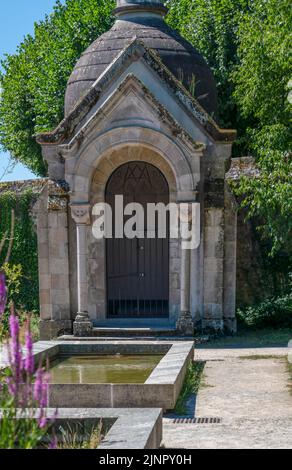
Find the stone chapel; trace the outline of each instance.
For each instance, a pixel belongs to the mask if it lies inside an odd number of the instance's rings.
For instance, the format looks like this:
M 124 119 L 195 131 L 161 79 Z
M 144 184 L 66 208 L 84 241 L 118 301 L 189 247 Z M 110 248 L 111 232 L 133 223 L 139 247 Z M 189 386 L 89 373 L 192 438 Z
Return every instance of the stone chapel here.
M 233 200 L 225 176 L 230 167 L 232 147 L 237 132 L 220 128 L 217 123 L 217 90 L 211 70 L 197 50 L 164 22 L 167 9 L 161 0 L 117 0 L 116 21 L 110 30 L 95 40 L 79 59 L 69 79 L 65 99 L 65 117 L 54 131 L 36 136 L 48 166 L 49 178 L 37 203 L 37 218 L 42 339 L 50 339 L 65 333 L 81 337 L 98 335 L 98 328 L 161 328 L 188 336 L 195 330 L 236 331 L 235 307 L 236 291 L 236 242 L 237 218 Z M 180 239 L 139 238 L 128 240 L 122 238 L 96 239 L 92 231 L 94 205 L 99 202 L 112 203 L 116 194 L 123 195 L 128 202 L 200 203 L 200 246 L 192 250 L 182 250 Z

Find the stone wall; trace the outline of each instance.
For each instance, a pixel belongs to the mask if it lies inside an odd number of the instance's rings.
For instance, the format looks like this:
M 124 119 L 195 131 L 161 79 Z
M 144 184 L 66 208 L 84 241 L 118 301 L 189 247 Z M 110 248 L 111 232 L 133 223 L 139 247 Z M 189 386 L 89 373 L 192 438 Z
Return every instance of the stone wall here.
M 238 211 L 237 224 L 237 271 L 236 281 L 237 285 L 236 294 L 236 303 L 237 307 L 257 304 L 263 300 L 274 295 L 279 295 L 287 282 L 287 258 L 284 254 L 279 256 L 272 260 L 268 255 L 269 249 L 268 243 L 263 241 L 258 233 L 256 220 L 251 220 L 247 218 L 247 211 L 239 208 L 241 200 L 237 200 Z M 232 158 L 231 166 L 226 176 L 226 181 L 238 182 L 241 176 L 252 178 L 259 178 L 259 170 L 256 166 L 254 158 L 250 157 Z
M 285 274 L 285 259 L 283 259 L 283 264 L 281 267 L 281 260 L 278 258 L 272 261 L 268 256 L 268 247 L 261 241 L 259 233 L 257 233 L 255 221 L 246 220 L 246 211 L 240 210 L 238 216 L 237 255 L 237 306 L 254 305 L 269 297 L 280 294 L 283 287 L 287 282 L 287 274 Z

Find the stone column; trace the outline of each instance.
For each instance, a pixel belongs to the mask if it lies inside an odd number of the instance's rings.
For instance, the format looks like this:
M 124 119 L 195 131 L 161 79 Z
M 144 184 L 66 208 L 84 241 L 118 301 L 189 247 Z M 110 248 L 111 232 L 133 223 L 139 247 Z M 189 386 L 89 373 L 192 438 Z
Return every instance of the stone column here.
M 225 186 L 225 227 L 224 250 L 224 305 L 223 314 L 224 330 L 229 333 L 235 333 L 237 329 L 236 310 L 236 291 L 237 257 L 237 222 L 236 201 L 227 185 Z
M 72 324 L 70 310 L 69 267 L 68 236 L 68 189 L 64 181 L 55 182 L 57 181 L 48 180 L 38 200 L 36 209 L 37 213 L 37 224 L 39 267 L 40 307 L 40 336 L 41 340 L 50 340 L 65 334 L 72 334 Z
M 179 318 L 177 322 L 176 326 L 178 333 L 187 336 L 193 336 L 194 332 L 194 324 L 191 313 L 190 308 L 190 300 L 191 278 L 191 249 L 186 249 L 183 245 L 182 241 L 181 264 L 181 309 Z M 191 229 L 192 219 L 192 213 L 189 208 L 187 216 L 187 220 L 181 222 L 181 226 L 183 231 L 183 224 L 187 224 L 189 230 Z
M 88 314 L 87 308 L 88 300 L 87 271 L 87 231 L 90 220 L 90 204 L 86 203 L 81 203 L 77 204 L 70 204 L 72 217 L 76 224 L 77 238 L 77 285 L 78 307 L 78 311 L 73 327 L 74 336 L 80 337 L 85 336 L 91 336 L 93 326 Z
M 214 331 L 222 331 L 223 327 L 223 301 L 224 273 L 224 208 L 218 207 L 210 207 L 205 209 L 204 216 L 205 220 L 204 225 L 204 282 L 203 286 L 204 298 L 204 312 L 202 324 L 203 329 Z

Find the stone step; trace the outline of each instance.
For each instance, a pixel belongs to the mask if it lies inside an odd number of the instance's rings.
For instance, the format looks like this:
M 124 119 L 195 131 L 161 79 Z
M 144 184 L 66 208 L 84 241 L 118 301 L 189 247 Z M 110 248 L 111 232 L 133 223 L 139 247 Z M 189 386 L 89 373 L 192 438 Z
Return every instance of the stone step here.
M 145 337 L 141 336 L 123 336 L 125 337 L 119 336 L 112 336 L 114 337 L 107 336 L 85 337 L 75 337 L 72 335 L 64 335 L 60 337 L 59 336 L 58 340 L 67 341 L 89 342 L 96 341 L 97 343 L 106 342 L 125 342 L 129 341 L 134 343 L 137 342 L 161 342 L 163 341 L 171 343 L 178 341 L 186 342 L 192 341 L 196 344 L 202 344 L 201 340 L 194 339 L 194 337 L 176 336 L 167 337 L 163 336 L 158 337 L 148 336 Z
M 99 342 L 124 342 L 128 341 L 135 342 L 159 342 L 163 341 L 171 343 L 178 341 L 182 341 L 184 342 L 189 341 L 193 341 L 195 346 L 205 344 L 209 342 L 211 337 L 207 336 L 209 335 L 192 337 L 188 336 L 169 336 L 171 337 L 163 336 L 158 337 L 150 336 L 145 337 L 141 336 L 132 337 L 134 336 L 112 336 L 82 337 L 77 338 L 72 335 L 64 335 L 60 337 L 59 336 L 58 340 L 67 341 L 90 342 L 94 341 Z
M 156 338 L 157 337 L 172 337 L 177 335 L 177 332 L 175 328 L 159 328 L 137 327 L 130 328 L 128 327 L 94 327 L 93 330 L 93 337 L 111 337 L 111 338 L 115 337 L 119 338 L 124 337 L 135 337 L 133 338 L 141 337 L 145 338 L 152 337 Z

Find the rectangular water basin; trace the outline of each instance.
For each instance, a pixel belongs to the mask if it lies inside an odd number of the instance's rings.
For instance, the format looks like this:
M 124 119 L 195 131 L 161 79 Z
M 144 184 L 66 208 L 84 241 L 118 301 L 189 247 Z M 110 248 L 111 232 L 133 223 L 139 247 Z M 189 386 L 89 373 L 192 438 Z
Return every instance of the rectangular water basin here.
M 37 365 L 42 357 L 45 362 L 48 358 L 52 366 L 52 382 L 49 386 L 48 406 L 54 408 L 161 408 L 165 410 L 174 409 L 181 390 L 189 363 L 193 360 L 194 354 L 193 342 L 175 341 L 101 341 L 94 340 L 85 342 L 61 340 L 57 341 L 41 341 L 34 345 L 35 361 Z M 85 370 L 84 364 L 89 356 L 91 361 L 103 362 L 103 368 L 109 357 L 118 355 L 135 358 L 136 362 L 143 364 L 143 376 L 136 370 L 135 374 L 130 379 L 130 367 L 127 368 L 123 379 L 115 377 L 118 383 L 111 377 L 101 379 L 100 367 L 96 374 L 99 378 L 91 381 L 89 377 L 80 377 Z M 75 370 L 69 381 L 67 373 L 61 373 L 62 368 L 66 366 L 76 369 L 81 357 L 84 366 L 80 366 L 78 380 Z
M 51 384 L 104 384 L 109 383 L 113 384 L 140 383 L 145 383 L 148 378 L 163 357 L 163 355 L 128 355 L 114 354 L 116 355 L 61 356 L 53 361 L 50 366 Z

